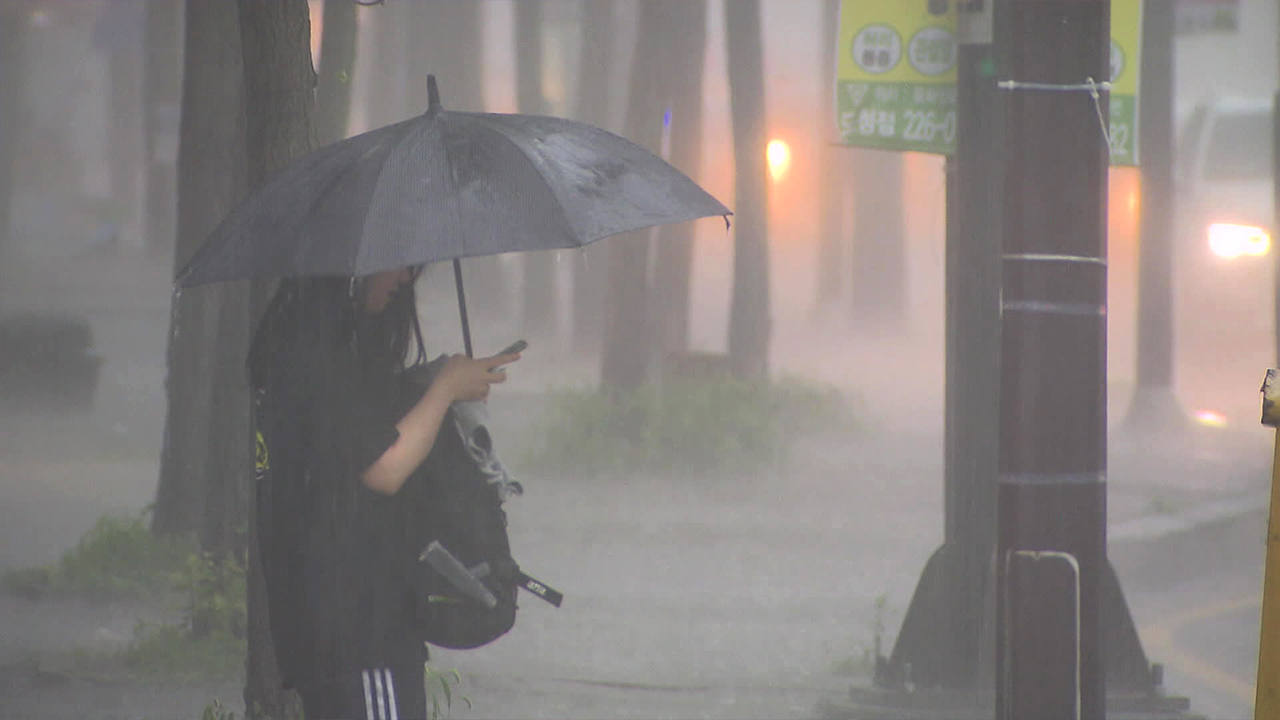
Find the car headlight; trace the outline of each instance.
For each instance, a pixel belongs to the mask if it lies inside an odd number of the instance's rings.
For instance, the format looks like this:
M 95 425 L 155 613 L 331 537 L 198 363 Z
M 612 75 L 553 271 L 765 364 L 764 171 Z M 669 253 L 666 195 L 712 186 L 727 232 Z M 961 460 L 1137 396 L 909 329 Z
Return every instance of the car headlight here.
M 1269 232 L 1264 228 L 1256 226 L 1228 223 L 1214 223 L 1208 226 L 1208 240 L 1211 251 L 1219 257 L 1231 259 L 1244 255 L 1253 256 L 1263 256 L 1269 252 L 1271 241 Z

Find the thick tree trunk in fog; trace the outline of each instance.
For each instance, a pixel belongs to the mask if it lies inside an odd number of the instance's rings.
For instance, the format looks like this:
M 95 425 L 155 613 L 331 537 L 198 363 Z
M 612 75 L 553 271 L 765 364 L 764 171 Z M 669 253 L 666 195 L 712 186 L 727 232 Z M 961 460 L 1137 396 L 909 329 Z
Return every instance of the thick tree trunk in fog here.
M 579 64 L 575 118 L 598 127 L 613 130 L 609 109 L 612 95 L 611 71 L 613 64 L 615 1 L 611 0 L 581 0 L 581 52 Z M 572 329 L 574 348 L 580 352 L 600 349 L 604 314 L 604 287 L 607 263 L 607 251 L 603 243 L 595 243 L 574 254 L 572 302 Z
M 542 92 L 543 59 L 542 54 L 542 38 L 543 24 L 541 0 L 526 0 L 515 3 L 514 39 L 516 51 L 516 83 L 518 111 L 525 114 L 547 115 L 547 104 Z M 524 333 L 532 337 L 552 337 L 556 329 L 556 295 L 555 268 L 556 254 L 552 252 L 530 252 L 521 254 L 523 265 L 521 324 Z
M 701 160 L 703 71 L 706 41 L 707 7 L 705 0 L 683 0 L 664 4 L 663 39 L 661 43 L 670 81 L 664 89 L 661 109 L 671 112 L 669 132 L 670 153 L 669 162 L 696 181 Z M 690 286 L 696 224 L 686 222 L 658 227 L 656 234 L 656 255 L 654 285 L 655 323 L 662 357 L 688 350 L 689 339 Z
M 647 378 L 649 357 L 652 350 L 650 321 L 648 309 L 649 287 L 648 269 L 650 230 L 641 230 L 606 239 L 608 253 L 601 375 L 602 388 L 610 392 L 630 390 L 640 386 Z M 640 0 L 638 7 L 638 25 L 635 43 L 636 51 L 632 64 L 624 136 L 655 153 L 661 149 L 662 115 L 653 111 L 661 98 L 661 88 L 671 79 L 664 76 L 663 53 L 654 51 L 662 35 L 662 24 L 667 0 Z
M 314 128 L 318 145 L 325 145 L 347 137 L 353 75 L 356 52 L 357 20 L 357 6 L 353 0 L 324 0 L 320 63 L 316 89 Z
M 261 0 L 240 0 L 240 25 L 245 72 L 247 177 L 251 191 L 288 163 L 314 147 L 311 130 L 315 76 L 311 62 L 309 10 L 306 0 L 286 0 L 264 4 Z M 269 631 L 264 582 L 257 549 L 255 513 L 248 513 L 250 534 L 249 563 L 248 650 L 244 698 L 247 707 L 269 718 L 300 717 L 297 695 L 283 691 Z M 250 483 L 252 438 L 249 419 L 249 398 L 246 390 L 241 361 L 234 368 L 240 379 L 235 392 L 234 416 L 243 420 L 242 451 L 228 460 L 237 464 L 235 475 L 245 477 L 244 487 Z M 252 290 L 247 323 L 237 326 L 238 358 L 245 358 L 251 333 L 267 299 L 265 283 L 256 282 Z
M 724 4 L 725 30 L 734 150 L 735 177 L 734 272 L 727 345 L 735 371 L 741 377 L 767 377 L 771 327 L 767 217 L 768 205 L 761 9 L 759 0 L 733 0 Z
M 17 150 L 22 124 L 22 108 L 25 84 L 24 58 L 28 3 L 24 2 L 0 2 L 0 261 L 6 260 L 11 249 L 10 224 Z
M 143 229 L 145 250 L 157 254 L 172 252 L 175 246 L 177 201 L 177 164 L 176 149 L 182 87 L 182 52 L 183 3 L 166 1 L 146 3 L 144 79 L 144 117 L 145 157 Z
M 853 199 L 855 211 L 853 233 L 851 303 L 853 326 L 861 330 L 884 331 L 900 327 L 906 320 L 906 261 L 903 219 L 902 170 L 903 159 L 900 153 L 856 148 L 853 152 Z
M 482 3 L 478 0 L 450 0 L 445 2 L 410 1 L 406 8 L 407 44 L 405 48 L 406 71 L 404 92 L 408 115 L 425 112 L 428 102 L 426 77 L 429 73 L 436 76 L 443 105 L 447 110 L 466 111 L 485 111 L 482 45 Z M 468 308 L 482 322 L 487 314 L 504 312 L 510 301 L 511 290 L 505 280 L 500 258 L 495 257 L 470 258 L 462 263 Z
M 842 169 L 848 155 L 826 145 L 835 141 L 837 135 L 835 123 L 835 63 L 837 46 L 840 0 L 823 0 L 822 25 L 823 50 L 819 59 L 823 81 L 821 88 L 823 115 L 819 125 L 822 150 L 818 154 L 820 186 L 819 191 L 819 248 L 816 284 L 816 301 L 819 307 L 827 306 L 838 298 L 843 288 L 844 266 L 843 208 L 841 200 L 844 190 Z
M 282 692 L 270 645 L 255 538 L 243 534 L 253 526 L 251 510 L 252 432 L 244 360 L 253 323 L 266 292 L 261 283 L 235 282 L 190 288 L 174 297 L 169 353 L 168 410 L 153 530 L 162 533 L 198 532 L 203 548 L 216 553 L 248 551 L 250 570 L 247 705 L 277 718 L 296 717 L 297 705 Z M 311 146 L 309 121 L 314 77 L 310 66 L 308 9 L 305 0 L 271 3 L 244 0 L 238 3 L 191 0 L 186 4 L 186 44 L 179 165 L 177 269 L 235 204 L 272 171 Z
M 220 437 L 211 408 L 219 389 L 214 369 L 221 366 L 243 367 L 243 356 L 233 357 L 235 338 L 222 338 L 222 316 L 247 312 L 248 293 L 246 283 L 225 283 L 192 288 L 174 296 L 168 352 L 167 415 L 152 530 L 160 534 L 199 533 L 205 547 L 231 547 L 232 539 L 209 536 L 204 525 L 211 487 L 231 480 L 223 477 L 222 457 L 244 449 L 228 445 L 241 439 Z M 186 3 L 184 77 L 179 153 L 177 244 L 175 251 L 175 270 L 180 269 L 196 248 L 244 194 L 246 186 L 244 94 L 237 7 L 234 3 L 191 0 Z M 243 372 L 231 387 L 244 388 Z

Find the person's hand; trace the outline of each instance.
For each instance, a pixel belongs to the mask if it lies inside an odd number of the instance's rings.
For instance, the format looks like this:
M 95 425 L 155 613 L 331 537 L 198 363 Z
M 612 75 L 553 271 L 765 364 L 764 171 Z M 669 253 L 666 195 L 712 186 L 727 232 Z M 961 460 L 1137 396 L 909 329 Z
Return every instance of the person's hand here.
M 487 398 L 492 384 L 504 382 L 507 374 L 499 368 L 520 359 L 521 353 L 511 353 L 473 359 L 462 355 L 453 355 L 445 362 L 433 384 L 439 384 L 451 402 L 458 401 L 481 400 Z

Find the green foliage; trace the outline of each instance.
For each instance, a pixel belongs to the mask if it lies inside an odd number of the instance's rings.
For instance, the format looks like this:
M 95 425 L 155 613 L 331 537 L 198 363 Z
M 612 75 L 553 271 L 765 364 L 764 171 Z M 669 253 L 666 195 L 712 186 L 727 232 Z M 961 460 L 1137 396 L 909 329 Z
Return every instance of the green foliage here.
M 881 594 L 873 600 L 873 616 L 871 625 L 872 641 L 871 645 L 857 644 L 853 654 L 836 662 L 832 670 L 834 674 L 841 676 L 870 676 L 874 674 L 878 658 L 883 654 L 883 639 L 887 629 L 886 618 L 888 607 L 887 594 Z
M 611 395 L 591 389 L 566 389 L 552 394 L 550 415 L 539 424 L 546 434 L 525 461 L 535 469 L 550 471 L 568 468 L 587 473 L 643 471 L 667 474 L 683 472 L 744 471 L 783 464 L 797 438 L 831 429 L 847 430 L 854 425 L 850 402 L 838 389 L 791 377 L 771 382 L 742 380 L 727 375 L 697 380 L 672 380 L 645 386 L 628 393 Z
M 222 630 L 197 637 L 183 623 L 152 623 L 139 622 L 129 645 L 119 656 L 120 663 L 130 671 L 140 676 L 179 682 L 213 678 L 230 680 L 239 677 L 243 670 L 246 647 L 244 638 L 238 638 Z
M 180 568 L 196 544 L 189 538 L 164 538 L 153 536 L 146 523 L 149 511 L 133 517 L 103 517 L 55 565 L 9 569 L 0 578 L 0 587 L 9 592 L 33 599 L 49 597 L 75 597 L 104 600 L 140 598 L 168 589 L 171 575 Z
M 235 712 L 223 707 L 219 699 L 215 699 L 209 705 L 205 707 L 201 715 L 201 720 L 237 720 L 237 716 Z
M 232 555 L 220 556 L 205 552 L 189 554 L 180 569 L 170 576 L 171 587 L 183 598 L 183 616 L 180 622 L 151 625 L 140 622 L 135 629 L 133 640 L 122 656 L 125 664 L 143 674 L 167 677 L 237 677 L 242 670 L 246 653 L 247 601 L 246 567 L 245 558 Z
M 211 552 L 189 554 L 182 569 L 171 577 L 173 587 L 183 593 L 185 602 L 185 626 L 194 637 L 204 637 L 222 632 L 236 638 L 244 638 L 247 626 L 247 585 L 244 559 L 231 555 L 219 557 Z
M 426 688 L 428 704 L 428 720 L 447 720 L 452 707 L 454 687 L 461 687 L 461 677 L 459 672 L 455 669 L 444 671 L 437 670 L 428 664 L 424 664 L 424 680 Z M 469 709 L 473 708 L 472 700 L 463 694 L 461 698 Z M 443 706 L 441 702 L 442 696 L 444 700 Z

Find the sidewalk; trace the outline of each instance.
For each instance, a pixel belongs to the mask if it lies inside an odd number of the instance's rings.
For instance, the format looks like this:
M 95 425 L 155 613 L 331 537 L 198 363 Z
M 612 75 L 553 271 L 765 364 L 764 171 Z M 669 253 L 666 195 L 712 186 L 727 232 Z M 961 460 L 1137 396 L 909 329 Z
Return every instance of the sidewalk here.
M 935 338 L 910 352 L 890 354 L 893 342 L 860 344 L 852 357 L 824 346 L 819 357 L 780 360 L 778 371 L 798 372 L 820 367 L 861 393 L 865 429 L 845 436 L 810 440 L 787 472 L 750 477 L 603 478 L 529 474 L 518 467 L 519 448 L 546 402 L 545 390 L 572 377 L 589 380 L 592 364 L 536 343 L 490 402 L 497 450 L 528 491 L 508 507 L 513 548 L 525 569 L 567 594 L 559 611 L 526 597 L 515 630 L 479 651 L 435 653 L 434 666 L 459 669 L 475 709 L 454 705 L 454 718 L 772 718 L 812 716 L 817 700 L 846 690 L 852 679 L 833 674 L 833 666 L 867 650 L 879 624 L 889 649 L 926 560 L 942 541 L 943 506 L 939 347 Z M 56 443 L 24 443 L 27 457 L 6 456 L 0 468 L 0 563 L 6 567 L 55 560 L 101 513 L 134 512 L 152 500 L 163 411 L 164 349 L 167 338 L 167 267 L 157 264 L 132 283 L 113 278 L 107 264 L 79 292 L 45 284 L 46 294 L 89 316 L 107 361 L 98 405 L 90 416 L 40 427 L 5 417 L 5 433 L 58 437 Z M 1150 543 L 1180 530 L 1257 508 L 1267 500 L 1271 435 L 1260 428 L 1196 428 L 1191 438 L 1132 438 L 1113 432 L 1108 482 L 1109 530 L 1113 543 Z M 132 628 L 135 608 L 25 603 L 0 597 L 0 716 L 110 718 L 196 715 L 214 696 L 238 709 L 239 688 L 213 684 L 163 692 L 147 687 L 106 687 L 13 665 L 26 658 L 126 636 Z M 498 346 L 511 340 L 505 328 L 487 325 L 483 340 Z M 97 452 L 67 453 L 75 447 L 108 448 L 109 463 Z

